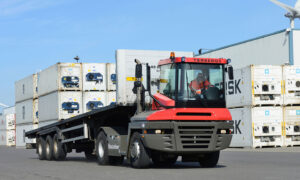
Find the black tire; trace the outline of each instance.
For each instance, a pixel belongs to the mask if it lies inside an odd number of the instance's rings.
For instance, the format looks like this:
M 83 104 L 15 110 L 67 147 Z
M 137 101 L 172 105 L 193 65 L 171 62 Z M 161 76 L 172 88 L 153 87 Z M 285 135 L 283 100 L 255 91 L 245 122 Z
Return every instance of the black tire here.
M 97 160 L 97 156 L 90 151 L 88 150 L 84 152 L 85 154 L 86 159 L 89 160 Z
M 46 142 L 44 138 L 43 137 L 39 137 L 37 140 L 37 151 L 39 159 L 40 160 L 45 160 L 46 158 L 46 149 L 45 151 Z
M 58 134 L 55 134 L 53 138 L 53 155 L 55 160 L 65 160 L 67 154 L 66 152 L 65 145 L 62 144 L 58 137 Z
M 151 155 L 152 161 L 155 166 L 162 167 L 168 167 L 173 165 L 177 161 L 178 157 L 177 155 L 173 155 L 157 152 L 153 152 Z
M 215 167 L 217 164 L 219 159 L 220 151 L 216 151 L 216 152 L 209 153 L 204 155 L 204 157 L 201 157 L 199 160 L 200 165 L 203 167 Z
M 107 141 L 106 136 L 102 130 L 98 135 L 97 137 L 95 147 L 96 145 L 96 153 L 98 161 L 98 164 L 101 165 L 109 165 L 110 163 L 108 153 L 108 145 Z
M 45 149 L 46 151 L 45 150 L 46 159 L 48 160 L 52 160 L 54 159 L 53 152 L 53 140 L 51 136 L 49 134 L 46 138 L 46 145 Z
M 131 137 L 129 149 L 129 155 L 130 163 L 133 168 L 147 168 L 150 166 L 151 162 L 150 157 L 148 151 L 144 146 L 141 140 L 141 138 L 140 133 L 136 132 L 135 131 Z

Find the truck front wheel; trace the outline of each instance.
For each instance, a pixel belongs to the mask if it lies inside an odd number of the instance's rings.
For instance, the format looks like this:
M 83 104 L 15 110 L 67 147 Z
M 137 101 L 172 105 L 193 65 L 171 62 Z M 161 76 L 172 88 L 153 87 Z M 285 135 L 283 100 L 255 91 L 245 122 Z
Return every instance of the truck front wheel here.
M 40 160 L 44 160 L 46 159 L 46 155 L 45 151 L 46 151 L 45 149 L 46 143 L 45 139 L 43 137 L 39 137 L 38 139 L 37 146 L 37 151 L 39 159 Z
M 202 167 L 215 167 L 217 165 L 219 158 L 220 151 L 215 151 L 217 152 L 207 153 L 209 154 L 204 154 L 204 156 L 199 159 L 199 162 Z
M 96 152 L 98 160 L 98 163 L 101 165 L 108 165 L 110 164 L 108 152 L 108 145 L 107 141 L 106 136 L 102 130 L 98 135 L 96 141 Z
M 140 133 L 136 132 L 135 131 L 131 137 L 129 149 L 129 157 L 131 165 L 134 168 L 145 168 L 149 167 L 150 163 L 151 163 L 149 154 L 147 150 L 142 143 Z

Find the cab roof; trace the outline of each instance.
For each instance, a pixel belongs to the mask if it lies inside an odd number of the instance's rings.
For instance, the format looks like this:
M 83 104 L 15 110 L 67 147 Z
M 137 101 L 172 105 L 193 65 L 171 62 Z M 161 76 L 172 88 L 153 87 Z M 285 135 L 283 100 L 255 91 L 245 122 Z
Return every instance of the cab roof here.
M 158 66 L 167 64 L 178 63 L 186 62 L 187 63 L 207 64 L 227 64 L 229 63 L 227 59 L 223 58 L 203 58 L 185 57 L 173 57 L 175 58 L 171 58 L 162 60 L 159 61 Z

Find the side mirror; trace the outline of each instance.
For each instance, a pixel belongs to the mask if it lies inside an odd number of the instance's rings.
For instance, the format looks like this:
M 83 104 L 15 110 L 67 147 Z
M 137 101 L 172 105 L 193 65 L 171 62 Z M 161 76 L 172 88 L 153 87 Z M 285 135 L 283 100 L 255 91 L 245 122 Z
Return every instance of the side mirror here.
M 142 65 L 139 60 L 135 59 L 136 64 L 135 73 L 135 77 L 138 78 L 142 78 Z
M 147 91 L 151 91 L 150 87 L 151 88 L 150 82 L 151 84 L 150 80 L 151 82 L 151 69 L 148 63 L 146 65 L 147 70 L 146 68 L 147 72 Z
M 233 71 L 233 67 L 232 66 L 228 66 L 227 68 L 227 72 L 228 74 L 229 80 L 233 80 L 234 78 Z

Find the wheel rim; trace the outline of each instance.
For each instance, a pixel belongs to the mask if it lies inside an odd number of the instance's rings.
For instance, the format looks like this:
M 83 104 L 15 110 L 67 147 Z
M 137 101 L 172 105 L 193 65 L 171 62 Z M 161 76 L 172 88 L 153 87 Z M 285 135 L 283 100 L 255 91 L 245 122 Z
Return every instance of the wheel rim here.
M 140 146 L 138 142 L 134 142 L 131 150 L 131 157 L 135 159 L 138 159 L 140 155 Z
M 42 146 L 40 142 L 38 145 L 38 151 L 41 156 L 42 153 Z
M 102 143 L 103 142 L 99 142 L 98 147 L 98 153 L 100 158 L 103 158 L 104 154 L 104 149 Z
M 49 143 L 47 143 L 46 148 L 46 153 L 49 154 L 50 154 L 50 150 Z
M 58 149 L 57 141 L 54 141 L 54 145 L 53 150 L 56 154 Z

